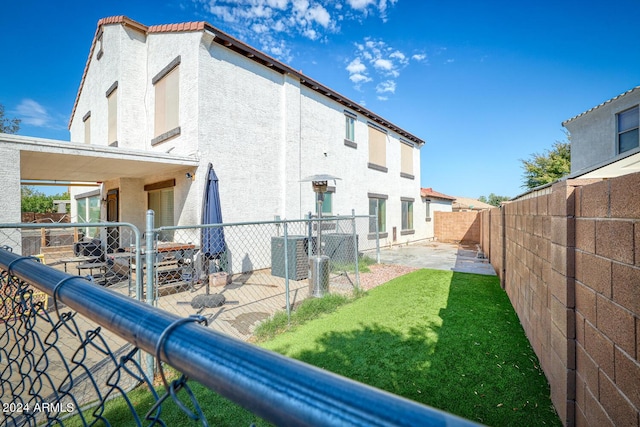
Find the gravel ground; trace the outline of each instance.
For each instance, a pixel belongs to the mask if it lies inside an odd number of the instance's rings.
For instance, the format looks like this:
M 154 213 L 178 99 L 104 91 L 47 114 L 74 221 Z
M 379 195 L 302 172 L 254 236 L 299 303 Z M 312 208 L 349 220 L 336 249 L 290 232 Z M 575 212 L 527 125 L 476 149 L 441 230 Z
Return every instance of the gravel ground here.
M 385 264 L 375 264 L 369 266 L 370 272 L 368 273 L 360 273 L 360 278 L 361 288 L 364 290 L 368 290 L 385 283 L 395 278 L 417 270 L 417 268 L 405 266 Z

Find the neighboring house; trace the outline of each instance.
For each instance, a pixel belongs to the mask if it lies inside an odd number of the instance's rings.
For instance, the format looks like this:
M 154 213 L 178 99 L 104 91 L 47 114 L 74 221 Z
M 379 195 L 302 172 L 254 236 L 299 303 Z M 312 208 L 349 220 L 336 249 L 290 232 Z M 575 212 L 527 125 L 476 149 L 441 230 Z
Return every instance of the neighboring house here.
M 131 222 L 144 230 L 146 209 L 156 210 L 156 225 L 199 225 L 207 164 L 212 163 L 219 180 L 223 220 L 229 222 L 300 218 L 315 210 L 315 197 L 310 183 L 300 181 L 311 174 L 328 174 L 342 178 L 331 184 L 323 206 L 324 215 L 368 214 L 380 210 L 379 225 L 383 245 L 403 236 L 402 242 L 426 238 L 426 221 L 414 220 L 414 205 L 420 193 L 420 150 L 424 141 L 299 72 L 203 22 L 152 26 L 148 27 L 123 16 L 100 19 L 69 123 L 72 143 L 60 148 L 54 142 L 22 141 L 29 151 L 35 146 L 50 146 L 63 157 L 48 170 L 49 162 L 43 162 L 37 179 L 66 179 L 100 182 L 96 189 L 72 188 L 72 219 Z M 70 175 L 64 178 L 62 168 Z M 74 164 L 78 171 L 68 169 Z
M 452 207 L 453 212 L 458 212 L 477 211 L 494 208 L 495 206 L 485 203 L 475 199 L 462 197 L 455 197 Z
M 424 205 L 425 219 L 427 230 L 427 239 L 435 239 L 434 216 L 434 212 L 438 211 L 447 212 L 452 212 L 452 203 L 456 198 L 436 191 L 431 188 L 421 188 L 421 198 Z
M 639 138 L 640 110 L 640 85 L 587 111 L 564 122 L 561 124 L 570 132 L 571 144 L 571 177 L 594 178 L 607 178 L 640 171 L 640 142 Z

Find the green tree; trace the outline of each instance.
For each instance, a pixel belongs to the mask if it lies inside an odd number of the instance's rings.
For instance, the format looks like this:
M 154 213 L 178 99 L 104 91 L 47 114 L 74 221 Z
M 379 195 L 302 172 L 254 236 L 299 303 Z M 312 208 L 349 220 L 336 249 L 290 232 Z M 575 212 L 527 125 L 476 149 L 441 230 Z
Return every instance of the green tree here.
M 60 194 L 52 195 L 48 196 L 41 192 L 30 186 L 21 186 L 21 211 L 24 212 L 47 213 L 55 212 L 53 202 L 55 200 L 69 200 L 69 193 L 67 192 Z
M 5 116 L 5 111 L 4 106 L 0 103 L 0 133 L 14 134 L 18 132 L 20 127 L 21 120 L 16 118 L 10 119 Z
M 482 196 L 479 197 L 478 200 L 484 203 L 485 203 L 489 204 L 493 206 L 500 207 L 503 201 L 507 201 L 511 198 L 507 196 L 499 196 L 493 193 L 490 193 L 488 197 Z
M 570 173 L 570 142 L 566 141 L 556 141 L 551 150 L 547 150 L 542 154 L 534 153 L 526 160 L 521 160 L 523 169 L 523 183 L 522 187 L 530 189 L 546 184 L 554 182 Z

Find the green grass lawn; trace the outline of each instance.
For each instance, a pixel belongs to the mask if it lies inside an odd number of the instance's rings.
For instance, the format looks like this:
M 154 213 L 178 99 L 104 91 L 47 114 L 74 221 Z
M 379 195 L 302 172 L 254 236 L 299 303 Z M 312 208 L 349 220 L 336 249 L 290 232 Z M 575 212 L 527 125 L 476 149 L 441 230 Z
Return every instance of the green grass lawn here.
M 396 279 L 367 293 L 364 297 L 339 308 L 333 314 L 317 319 L 264 343 L 264 347 L 322 368 L 481 423 L 496 426 L 561 425 L 550 401 L 548 384 L 505 293 L 500 289 L 498 277 L 433 270 L 420 270 Z
M 309 300 L 312 309 L 301 308 L 315 314 L 303 316 L 307 323 L 299 324 L 259 345 L 264 347 L 362 382 L 490 426 L 561 425 L 550 401 L 548 384 L 505 293 L 501 290 L 497 277 L 432 270 L 419 270 L 376 288 L 347 303 L 334 297 L 327 303 Z M 251 414 L 195 383 L 190 384 L 211 425 L 267 425 Z M 165 402 L 161 415 L 169 425 L 185 425 L 186 419 L 173 402 Z M 148 393 L 134 398 L 145 407 L 149 407 L 151 403 Z M 112 414 L 122 412 L 115 400 L 106 411 Z M 330 314 L 320 314 L 322 306 L 329 307 Z M 128 425 L 123 419 L 118 425 Z

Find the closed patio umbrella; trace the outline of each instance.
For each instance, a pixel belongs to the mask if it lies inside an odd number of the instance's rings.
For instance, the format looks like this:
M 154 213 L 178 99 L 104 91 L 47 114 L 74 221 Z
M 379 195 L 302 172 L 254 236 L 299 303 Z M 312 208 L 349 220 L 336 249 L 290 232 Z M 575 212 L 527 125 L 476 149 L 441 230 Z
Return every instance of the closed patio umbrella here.
M 206 294 L 209 295 L 209 274 L 213 268 L 212 262 L 218 261 L 215 268 L 218 271 L 223 269 L 221 263 L 221 259 L 226 250 L 224 231 L 222 227 L 216 227 L 212 228 L 202 228 L 201 237 L 201 249 L 203 257 L 206 277 Z M 222 218 L 218 178 L 211 163 L 209 163 L 207 173 L 203 199 L 202 216 L 202 224 L 222 224 Z
M 213 168 L 211 163 L 208 164 L 207 178 L 203 200 L 202 221 L 202 225 L 213 224 L 222 224 L 221 204 L 220 203 L 218 178 Z M 215 228 L 202 228 L 201 245 L 202 253 L 211 259 L 218 257 L 225 252 L 226 248 L 223 227 L 217 227 Z

